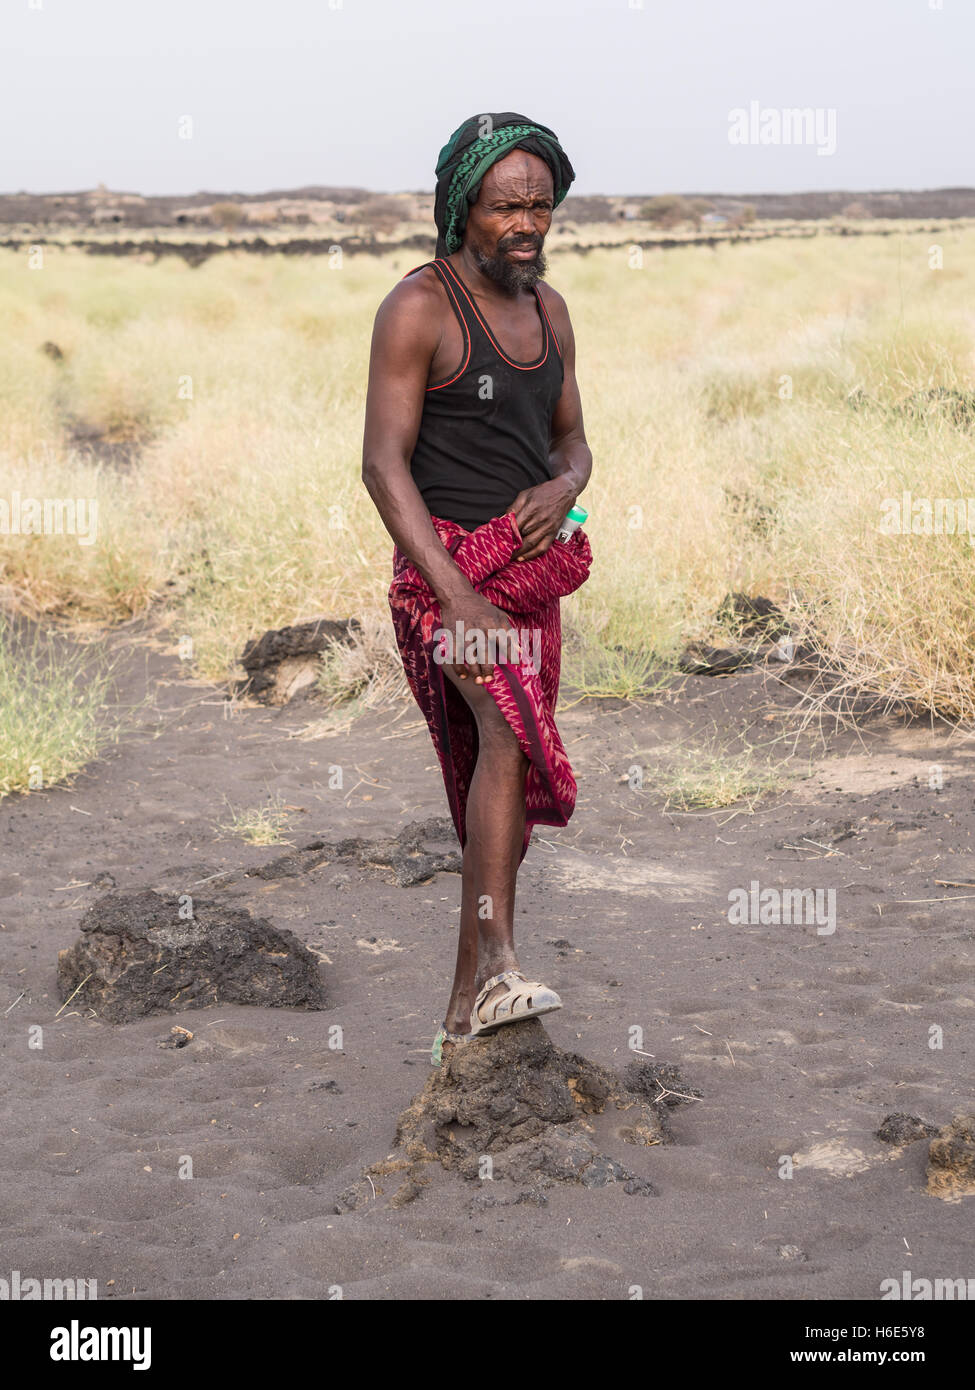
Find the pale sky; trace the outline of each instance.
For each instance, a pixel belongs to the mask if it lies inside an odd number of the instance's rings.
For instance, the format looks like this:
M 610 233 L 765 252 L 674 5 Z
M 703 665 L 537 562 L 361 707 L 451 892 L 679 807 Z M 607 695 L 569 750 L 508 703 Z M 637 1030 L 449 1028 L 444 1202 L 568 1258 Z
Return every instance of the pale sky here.
M 480 0 L 64 0 L 0 0 L 0 192 L 75 190 L 97 185 L 142 193 L 255 192 L 314 184 L 360 186 L 383 191 L 432 190 L 438 151 L 461 120 L 484 111 L 516 110 L 555 129 L 577 171 L 572 193 L 728 192 L 911 189 L 975 184 L 975 0 Z M 835 120 L 835 152 L 820 156 L 816 144 L 729 143 L 729 113 L 754 103 L 759 110 L 819 109 L 823 133 Z

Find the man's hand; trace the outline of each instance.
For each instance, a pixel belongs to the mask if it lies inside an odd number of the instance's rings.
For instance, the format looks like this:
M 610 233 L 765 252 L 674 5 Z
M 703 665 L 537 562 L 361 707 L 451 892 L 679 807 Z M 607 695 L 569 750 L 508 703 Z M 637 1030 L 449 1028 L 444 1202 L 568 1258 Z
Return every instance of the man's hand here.
M 523 542 L 514 559 L 521 561 L 531 559 L 545 552 L 552 543 L 558 530 L 576 499 L 576 494 L 570 481 L 562 476 L 520 492 L 509 509 L 515 516 Z
M 477 684 L 488 682 L 494 677 L 494 662 L 491 658 L 497 654 L 500 633 L 509 633 L 506 650 L 509 660 L 519 660 L 518 646 L 509 617 L 473 590 L 469 594 L 441 601 L 441 627 L 449 633 L 454 646 L 452 662 L 447 663 L 459 678 L 473 677 Z M 470 642 L 472 652 L 484 657 L 484 661 L 466 661 L 465 656 Z M 461 640 L 457 646 L 458 623 L 460 624 Z

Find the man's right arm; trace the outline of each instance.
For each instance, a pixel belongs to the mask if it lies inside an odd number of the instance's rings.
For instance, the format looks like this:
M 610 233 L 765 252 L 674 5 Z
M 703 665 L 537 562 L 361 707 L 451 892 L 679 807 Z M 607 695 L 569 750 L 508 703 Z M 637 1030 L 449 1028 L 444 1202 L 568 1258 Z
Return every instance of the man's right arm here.
M 450 557 L 431 522 L 430 515 L 409 469 L 419 430 L 430 366 L 440 342 L 442 311 L 437 288 L 419 283 L 415 277 L 399 283 L 381 304 L 374 325 L 370 361 L 363 448 L 362 479 L 392 539 L 423 576 L 440 601 L 444 625 L 452 630 L 459 619 L 466 628 L 507 625 L 503 614 L 479 595 Z M 473 674 L 477 678 L 494 673 L 492 664 L 463 666 L 459 661 L 454 667 L 459 675 Z

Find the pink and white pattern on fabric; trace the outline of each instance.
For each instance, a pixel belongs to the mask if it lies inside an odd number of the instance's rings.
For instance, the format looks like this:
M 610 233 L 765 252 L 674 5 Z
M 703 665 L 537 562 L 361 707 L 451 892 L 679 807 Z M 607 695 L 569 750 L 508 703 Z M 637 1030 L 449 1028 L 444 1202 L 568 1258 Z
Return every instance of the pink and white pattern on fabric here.
M 456 523 L 432 516 L 433 526 L 458 567 L 482 596 L 506 613 L 514 630 L 531 629 L 541 633 L 536 670 L 525 652 L 521 663 L 497 663 L 494 679 L 483 687 L 491 694 L 530 762 L 526 778 L 526 827 L 521 859 L 526 853 L 534 824 L 566 825 L 576 803 L 576 782 L 554 719 L 561 668 L 561 631 L 560 598 L 577 590 L 588 578 L 592 560 L 589 540 L 580 528 L 565 542 L 553 542 L 544 553 L 522 563 L 512 559 L 523 542 L 513 513 L 506 513 L 469 533 Z M 440 602 L 412 563 L 394 546 L 393 581 L 388 594 L 396 637 L 411 691 L 428 724 L 441 767 L 451 814 L 462 847 L 466 841 L 466 803 L 479 748 L 472 710 L 433 657 L 439 644 L 434 635 L 441 622 Z

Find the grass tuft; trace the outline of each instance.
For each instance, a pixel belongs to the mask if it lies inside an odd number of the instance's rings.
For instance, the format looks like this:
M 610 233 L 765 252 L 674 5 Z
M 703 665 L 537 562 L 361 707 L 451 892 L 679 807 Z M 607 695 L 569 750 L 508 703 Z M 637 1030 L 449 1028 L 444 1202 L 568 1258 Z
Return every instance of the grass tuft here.
M 645 783 L 665 796 L 667 809 L 682 811 L 723 808 L 743 802 L 750 807 L 763 795 L 781 789 L 785 782 L 784 773 L 770 762 L 761 763 L 753 750 L 736 752 L 711 746 L 698 749 L 680 749 L 676 758 L 659 764 L 646 778 Z
M 288 827 L 292 809 L 278 796 L 271 796 L 265 806 L 253 808 L 236 808 L 227 802 L 229 820 L 217 826 L 221 831 L 238 836 L 250 844 L 262 846 L 290 843 L 284 839 L 283 833 Z
M 0 799 L 14 792 L 29 792 L 68 782 L 119 735 L 119 721 L 106 702 L 112 681 L 111 665 L 91 647 L 72 649 L 57 635 L 47 635 L 31 625 L 15 625 L 0 615 Z

